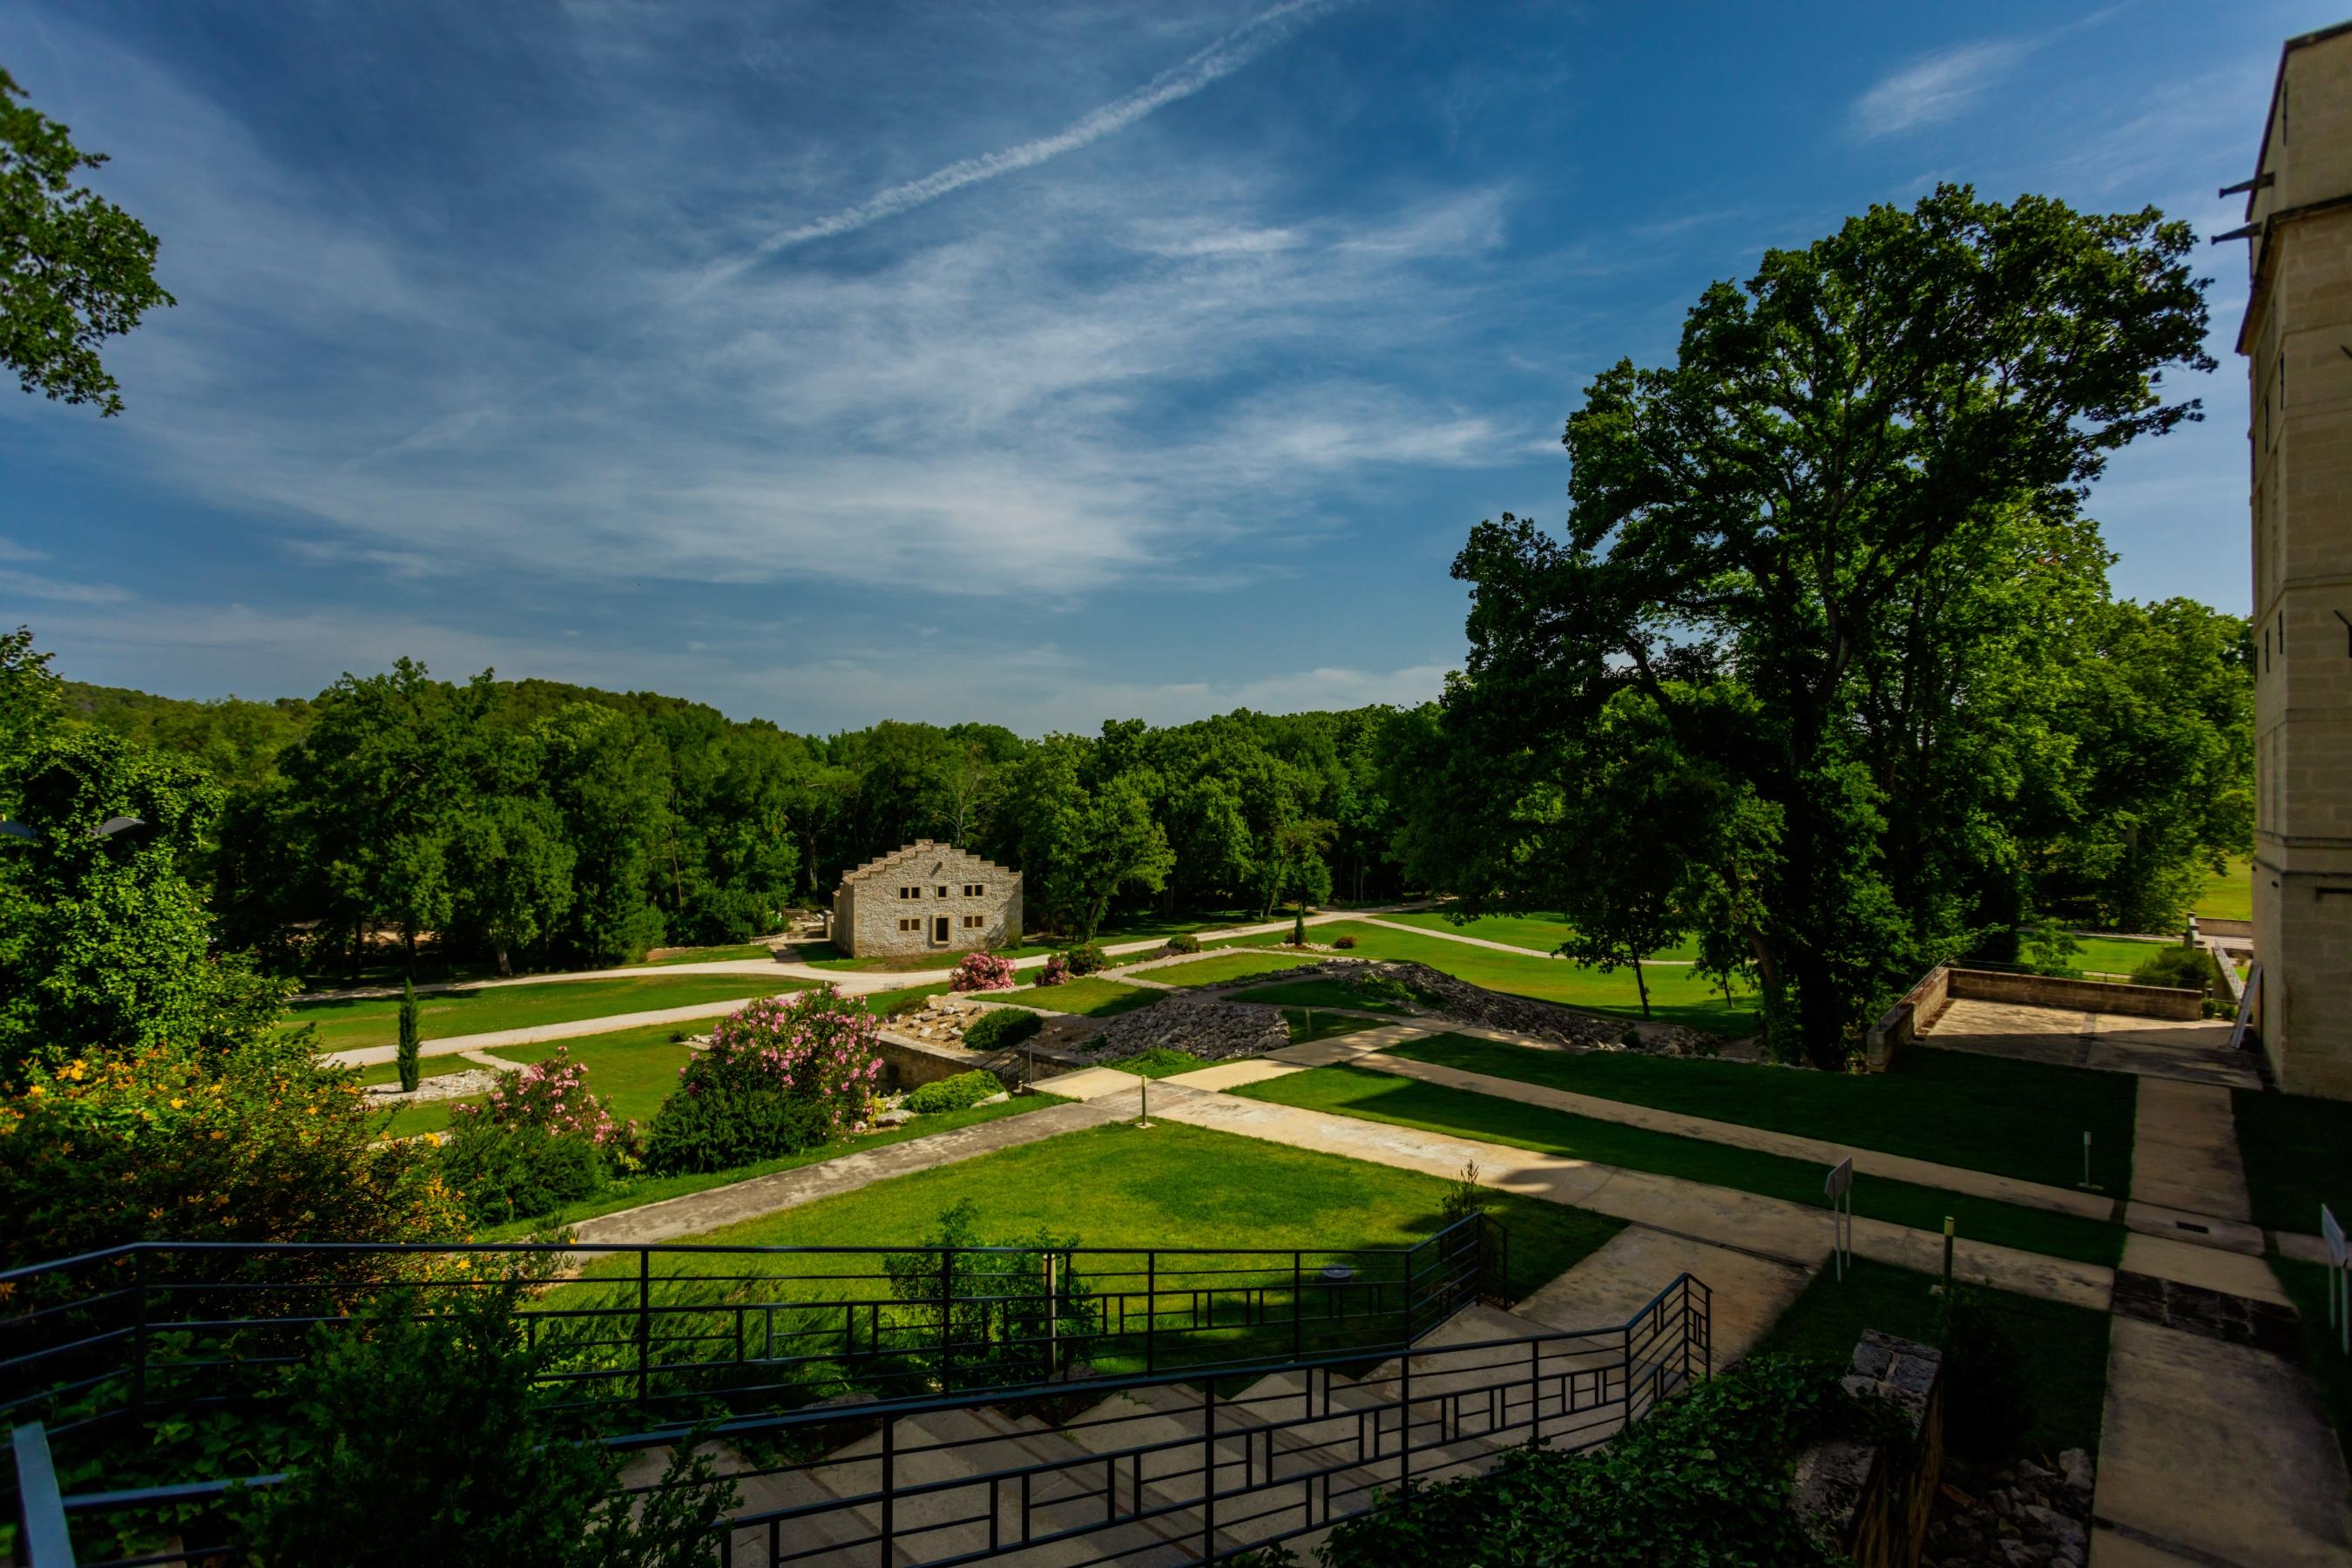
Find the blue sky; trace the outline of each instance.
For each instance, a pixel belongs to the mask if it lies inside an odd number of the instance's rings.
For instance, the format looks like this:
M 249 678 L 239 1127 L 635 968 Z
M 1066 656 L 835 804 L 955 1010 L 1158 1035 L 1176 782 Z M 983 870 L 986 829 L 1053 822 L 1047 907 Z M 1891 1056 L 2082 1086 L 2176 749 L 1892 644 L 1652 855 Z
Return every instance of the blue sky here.
M 0 625 L 30 622 L 68 676 L 185 696 L 303 694 L 407 652 L 453 678 L 479 668 L 680 694 L 803 730 L 967 717 L 1042 730 L 1432 697 L 1462 654 L 1463 593 L 1446 570 L 1470 523 L 1507 510 L 1556 522 L 1565 509 L 1560 425 L 1592 373 L 1621 356 L 1663 361 L 1696 292 L 1881 199 L 1908 203 L 1940 178 L 2114 210 L 2154 203 L 2215 233 L 2238 220 L 2214 189 L 2249 172 L 2282 38 L 2341 18 L 2343 4 L 1449 5 L 1428 0 L 947 5 L 340 0 L 320 5 L 0 0 L 0 59 L 40 106 L 114 160 L 96 182 L 162 236 L 161 278 L 180 300 L 109 353 L 130 405 L 124 417 L 0 395 Z M 2095 496 L 2124 593 L 2247 607 L 2242 246 L 2210 247 L 2216 358 L 2205 424 L 2123 456 Z

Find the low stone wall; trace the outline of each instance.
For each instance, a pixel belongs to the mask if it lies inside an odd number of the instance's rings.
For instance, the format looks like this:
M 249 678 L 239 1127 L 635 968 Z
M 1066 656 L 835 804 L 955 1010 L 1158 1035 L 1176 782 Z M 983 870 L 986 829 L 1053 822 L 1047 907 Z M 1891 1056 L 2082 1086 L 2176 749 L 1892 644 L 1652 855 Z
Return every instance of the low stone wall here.
M 1918 1033 L 1931 1026 L 1948 1003 L 1949 966 L 1937 964 L 1865 1034 L 1864 1062 L 1869 1072 L 1885 1072 L 1898 1051 L 1909 1045 Z
M 2242 920 L 2199 916 L 2195 923 L 2200 935 L 2208 937 L 2252 940 L 2254 935 L 2253 922 L 2250 920 Z
M 1955 967 L 1948 971 L 1948 993 L 1950 997 L 2068 1008 L 2171 1020 L 2194 1020 L 2203 1016 L 2203 991 Z
M 899 1093 L 976 1069 L 993 1072 L 1009 1088 L 1090 1066 L 1085 1058 L 1067 1052 L 1025 1045 L 987 1053 L 928 1044 L 885 1032 L 877 1044 L 885 1065 L 886 1087 Z
M 1855 1393 L 1877 1395 L 1892 1404 L 1909 1423 L 1912 1442 L 1899 1448 L 1844 1440 L 1825 1444 L 1800 1457 L 1792 1478 L 1791 1504 L 1810 1534 L 1827 1551 L 1847 1554 L 1859 1568 L 1915 1568 L 1919 1562 L 1942 1470 L 1942 1400 L 1941 1352 L 1872 1330 L 1864 1332 L 1852 1358 L 1853 1372 L 1843 1382 Z

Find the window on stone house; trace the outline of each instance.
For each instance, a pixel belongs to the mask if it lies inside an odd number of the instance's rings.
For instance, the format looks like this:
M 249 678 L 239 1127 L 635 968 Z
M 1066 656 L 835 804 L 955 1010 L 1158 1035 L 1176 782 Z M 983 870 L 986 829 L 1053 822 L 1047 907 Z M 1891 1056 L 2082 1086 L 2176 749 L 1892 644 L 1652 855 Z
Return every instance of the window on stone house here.
M 922 923 L 920 918 L 910 918 L 898 920 L 898 928 L 900 932 L 919 932 Z
M 910 900 L 919 899 L 921 895 L 921 889 L 919 886 L 901 886 L 898 889 L 898 896 L 903 900 Z
M 961 924 L 963 929 L 970 930 L 977 930 L 982 928 L 983 924 L 983 917 L 977 915 L 967 915 L 962 918 Z
M 963 884 L 962 890 L 963 896 L 974 898 L 983 896 L 984 892 L 984 885 L 976 883 Z
M 938 885 L 936 889 L 936 896 L 940 899 L 946 899 L 949 895 L 949 888 L 944 885 Z

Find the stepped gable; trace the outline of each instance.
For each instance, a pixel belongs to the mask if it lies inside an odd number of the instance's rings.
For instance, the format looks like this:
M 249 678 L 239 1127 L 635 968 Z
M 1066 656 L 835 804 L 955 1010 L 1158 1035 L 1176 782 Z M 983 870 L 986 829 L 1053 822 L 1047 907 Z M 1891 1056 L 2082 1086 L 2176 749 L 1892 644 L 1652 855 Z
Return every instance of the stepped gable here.
M 865 879 L 879 871 L 902 866 L 928 855 L 951 853 L 965 857 L 984 871 L 1001 876 L 1014 877 L 1018 872 L 953 845 L 941 844 L 929 839 L 921 839 L 877 857 L 843 874 L 841 880 L 844 885 Z

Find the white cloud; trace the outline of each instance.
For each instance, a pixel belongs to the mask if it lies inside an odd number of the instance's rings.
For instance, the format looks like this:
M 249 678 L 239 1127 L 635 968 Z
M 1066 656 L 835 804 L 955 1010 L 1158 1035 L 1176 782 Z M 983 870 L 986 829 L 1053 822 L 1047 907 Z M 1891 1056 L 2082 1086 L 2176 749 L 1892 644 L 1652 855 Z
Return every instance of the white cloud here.
M 95 605 L 124 603 L 134 597 L 127 591 L 110 584 L 71 582 L 0 567 L 0 595 L 14 595 L 57 602 Z
M 2032 51 L 2033 44 L 2017 40 L 1991 40 L 1950 47 L 1917 60 L 1877 82 L 1859 98 L 1852 110 L 1853 127 L 1864 140 L 1873 139 L 1951 120 L 1971 109 L 1994 83 Z
M 5 535 L 0 535 L 0 561 L 29 562 L 48 559 L 47 553 L 17 543 Z

